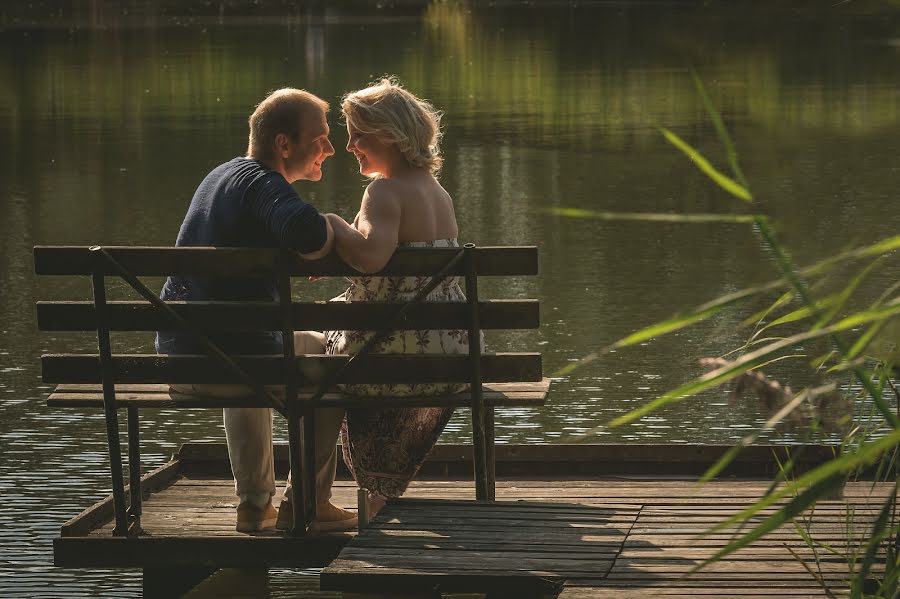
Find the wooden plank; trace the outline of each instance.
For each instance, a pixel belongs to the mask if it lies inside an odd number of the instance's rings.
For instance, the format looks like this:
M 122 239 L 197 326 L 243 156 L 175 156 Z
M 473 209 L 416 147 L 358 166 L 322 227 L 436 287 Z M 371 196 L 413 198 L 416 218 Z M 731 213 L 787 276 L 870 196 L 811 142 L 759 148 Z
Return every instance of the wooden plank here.
M 498 552 L 492 556 L 476 552 L 440 552 L 401 551 L 388 553 L 384 550 L 362 553 L 348 547 L 327 568 L 332 575 L 341 572 L 351 575 L 369 570 L 381 569 L 387 572 L 398 570 L 440 573 L 463 572 L 476 569 L 487 575 L 491 572 L 500 579 L 514 572 L 543 577 L 600 576 L 605 576 L 613 564 L 613 559 L 598 559 L 589 556 L 583 559 L 568 559 L 552 556 L 527 557 L 514 551 Z M 385 592 L 390 589 L 377 589 Z M 472 588 L 474 592 L 480 589 Z
M 257 277 L 274 274 L 277 266 L 280 250 L 264 248 L 246 248 L 105 246 L 105 250 L 120 264 L 136 276 L 199 275 L 240 276 Z M 475 265 L 480 276 L 507 276 L 536 275 L 538 270 L 537 247 L 531 246 L 485 247 L 475 248 Z M 87 246 L 35 246 L 33 252 L 36 275 L 92 275 L 95 261 Z M 436 273 L 461 250 L 455 248 L 398 248 L 391 259 L 379 275 L 428 276 Z M 297 253 L 290 262 L 290 275 L 299 277 L 316 276 L 360 276 L 358 272 L 343 263 L 336 255 L 332 254 L 320 260 L 305 261 Z M 449 275 L 460 276 L 465 274 L 465 264 L 460 264 Z M 115 274 L 110 267 L 104 274 Z
M 727 599 L 733 597 L 739 597 L 743 599 L 758 599 L 774 597 L 788 597 L 792 599 L 820 599 L 824 596 L 821 587 L 817 585 L 796 583 L 787 588 L 781 583 L 766 585 L 764 580 L 755 588 L 731 588 L 726 591 L 720 588 L 712 588 L 699 586 L 674 588 L 662 586 L 666 583 L 651 583 L 639 588 L 626 588 L 615 586 L 591 587 L 578 587 L 567 585 L 557 599 L 644 599 L 649 596 L 658 596 L 687 599 L 699 596 L 709 599 Z
M 54 539 L 54 565 L 62 567 L 125 567 L 215 565 L 221 567 L 322 567 L 332 561 L 349 540 L 350 536 L 337 534 L 301 537 L 271 536 L 252 536 L 244 534 L 232 537 L 186 537 L 146 536 L 134 538 L 108 537 L 67 537 Z
M 569 576 L 603 576 L 610 570 L 619 548 L 607 541 L 623 541 L 638 512 L 634 510 L 620 513 L 606 509 L 593 509 L 556 503 L 550 504 L 466 501 L 455 505 L 445 501 L 398 500 L 390 502 L 366 528 L 342 551 L 340 556 L 322 572 L 322 588 L 354 592 L 364 585 L 372 592 L 396 592 L 395 584 L 401 581 L 410 591 L 425 592 L 434 587 L 438 575 L 441 590 L 449 591 L 443 581 L 448 581 L 456 591 L 483 592 L 501 588 L 511 580 L 563 579 Z M 418 536 L 436 534 L 443 538 L 435 548 L 409 547 L 409 536 L 395 538 L 384 534 L 392 529 L 408 534 L 413 530 Z M 550 539 L 562 548 L 565 543 L 587 550 L 586 537 L 597 538 L 606 536 L 606 543 L 590 546 L 589 551 L 532 551 Z M 502 538 L 503 545 L 494 550 L 484 549 L 485 545 Z
M 484 571 L 477 568 L 472 568 L 444 573 L 398 568 L 383 572 L 379 569 L 352 574 L 337 571 L 333 572 L 327 569 L 320 574 L 320 588 L 325 591 L 340 590 L 347 592 L 369 593 L 378 592 L 377 589 L 386 589 L 387 596 L 398 596 L 406 594 L 461 593 L 472 592 L 472 589 L 481 589 L 474 592 L 499 592 L 501 596 L 523 598 L 543 595 L 556 596 L 562 588 L 562 581 L 540 573 L 510 571 L 504 577 L 497 576 L 496 571 Z
M 167 384 L 150 385 L 117 385 L 116 401 L 123 406 L 133 405 L 142 408 L 202 408 L 225 407 L 253 407 L 257 405 L 255 398 L 245 398 L 229 399 L 172 392 Z M 485 402 L 492 406 L 527 406 L 538 407 L 544 404 L 548 395 L 549 379 L 541 382 L 519 384 L 514 386 L 506 385 L 506 391 L 494 391 L 491 384 L 485 385 Z M 78 389 L 71 389 L 74 385 L 61 385 L 46 399 L 49 407 L 76 408 L 103 408 L 103 396 L 99 385 L 77 385 Z M 421 397 L 394 397 L 376 398 L 380 407 L 405 407 L 424 406 L 438 407 L 468 406 L 472 397 L 466 391 L 457 394 Z M 316 404 L 325 407 L 371 407 L 374 398 L 337 393 L 328 393 Z M 298 394 L 298 399 L 302 400 L 311 396 L 312 389 L 303 389 Z M 147 391 L 127 391 L 128 387 L 153 387 Z
M 79 514 L 61 526 L 61 536 L 66 537 L 86 535 L 92 530 L 111 520 L 114 516 L 113 496 L 110 495 L 86 509 Z M 177 460 L 173 460 L 145 474 L 141 479 L 142 483 L 141 488 L 145 495 L 151 494 L 170 484 L 177 478 L 179 470 L 179 464 Z M 126 496 L 130 489 L 130 485 L 125 485 Z
M 695 478 L 732 447 L 727 445 L 703 446 L 604 444 L 535 444 L 496 444 L 498 489 L 510 485 L 502 479 L 513 476 L 518 482 L 514 485 L 533 495 L 543 489 L 554 495 L 580 489 L 594 489 L 589 493 L 579 492 L 579 501 L 602 500 L 602 495 L 607 492 L 611 501 L 622 502 L 629 494 L 642 493 L 648 506 L 690 508 L 706 503 L 704 496 L 723 507 L 743 505 L 760 497 L 770 484 L 767 480 L 736 480 L 730 483 L 729 494 L 723 494 L 712 486 L 699 486 Z M 464 444 L 439 444 L 433 448 L 421 472 L 422 477 L 468 477 L 471 470 L 472 447 Z M 203 469 L 217 474 L 229 471 L 225 444 L 185 444 L 180 453 L 187 466 L 186 472 L 196 473 Z M 761 446 L 756 450 L 744 452 L 723 476 L 741 475 L 760 477 L 777 468 L 772 452 L 783 448 L 776 446 Z M 821 463 L 832 451 L 831 446 L 809 446 L 799 468 L 810 468 Z M 659 480 L 653 492 L 648 494 L 645 483 L 638 478 L 682 471 L 685 480 Z M 276 462 L 287 464 L 286 448 L 276 444 L 275 453 Z M 673 496 L 693 499 L 673 503 L 660 497 L 670 492 L 661 489 L 676 489 Z M 511 383 L 490 383 L 489 390 L 498 392 L 518 386 Z M 608 475 L 599 485 L 597 477 L 616 473 L 631 477 L 631 482 Z M 428 481 L 460 489 L 459 482 Z M 119 384 L 117 391 L 129 390 L 135 386 Z M 851 482 L 847 489 L 848 497 L 855 493 Z
M 373 354 L 354 362 L 341 378 L 344 383 L 366 383 L 469 382 L 468 355 L 401 354 Z M 240 380 L 208 356 L 139 354 L 113 354 L 112 367 L 116 383 L 234 383 Z M 541 381 L 541 354 L 532 352 L 483 354 L 480 361 L 484 380 L 494 382 Z M 99 357 L 94 354 L 48 354 L 41 357 L 43 381 L 49 383 L 100 383 Z M 350 357 L 343 355 L 303 355 L 296 358 L 299 385 L 310 385 L 321 381 L 326 374 L 346 363 Z M 263 384 L 277 384 L 283 381 L 282 356 L 239 356 L 234 359 L 251 377 Z
M 389 326 L 394 330 L 468 329 L 471 309 L 464 303 L 442 302 L 427 302 L 411 306 L 402 321 L 395 321 L 394 317 L 405 304 L 386 302 L 295 302 L 292 306 L 292 322 L 295 330 L 382 330 Z M 166 302 L 179 315 L 205 331 L 241 331 L 280 330 L 280 305 L 274 302 L 180 302 Z M 535 300 L 488 300 L 479 302 L 479 323 L 482 329 L 529 329 L 539 327 L 539 302 Z M 93 303 L 88 301 L 37 301 L 38 329 L 45 331 L 93 331 L 97 329 Z M 181 329 L 171 319 L 148 302 L 130 301 L 107 302 L 110 331 L 148 331 Z

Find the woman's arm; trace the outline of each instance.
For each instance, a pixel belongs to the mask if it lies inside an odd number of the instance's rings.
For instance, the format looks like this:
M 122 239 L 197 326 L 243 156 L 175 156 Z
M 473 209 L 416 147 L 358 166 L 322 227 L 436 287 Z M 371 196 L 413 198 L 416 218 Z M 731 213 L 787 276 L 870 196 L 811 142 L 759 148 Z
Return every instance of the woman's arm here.
M 385 266 L 396 249 L 401 218 L 400 202 L 394 191 L 393 186 L 388 181 L 378 180 L 370 184 L 364 194 L 360 210 L 352 226 L 339 217 L 328 216 L 334 232 L 335 249 L 339 256 L 348 264 L 361 272 L 368 273 L 378 272 Z
M 316 251 L 308 253 L 300 253 L 301 257 L 307 260 L 314 260 L 319 259 L 330 253 L 333 248 L 334 236 L 333 227 L 328 215 L 322 215 L 325 217 L 326 231 L 326 240 L 320 249 Z

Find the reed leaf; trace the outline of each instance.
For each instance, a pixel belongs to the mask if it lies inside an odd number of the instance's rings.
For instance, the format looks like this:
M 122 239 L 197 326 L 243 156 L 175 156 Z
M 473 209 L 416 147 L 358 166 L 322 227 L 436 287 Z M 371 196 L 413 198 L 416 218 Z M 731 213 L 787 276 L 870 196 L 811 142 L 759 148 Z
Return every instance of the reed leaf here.
M 769 329 L 783 324 L 787 324 L 807 318 L 815 314 L 813 310 L 810 306 L 804 306 L 788 313 L 782 316 L 760 328 L 751 336 L 748 344 L 756 339 L 757 336 Z M 837 294 L 818 300 L 817 307 L 828 307 L 839 301 Z
M 900 234 L 892 237 L 882 240 L 871 245 L 845 251 L 824 259 L 814 264 L 799 270 L 799 274 L 806 276 L 820 274 L 828 270 L 837 264 L 850 260 L 859 259 L 887 254 L 896 250 L 900 249 Z
M 745 188 L 749 189 L 749 185 L 738 163 L 737 152 L 721 116 L 719 112 L 712 103 L 699 76 L 692 70 L 692 77 L 699 96 L 713 123 L 718 136 L 721 142 L 725 146 L 727 158 L 733 173 L 738 182 Z
M 854 451 L 835 458 L 808 472 L 793 482 L 788 482 L 780 489 L 774 490 L 747 508 L 708 529 L 705 534 L 709 534 L 748 520 L 785 497 L 823 482 L 837 475 L 842 477 L 863 466 L 868 465 L 878 459 L 881 454 L 900 444 L 900 429 L 896 429 L 882 437 L 860 446 Z M 719 558 L 739 548 L 728 546 L 709 560 Z
M 717 222 L 732 223 L 754 223 L 754 215 L 708 214 L 681 214 L 642 212 L 634 213 L 622 212 L 595 211 L 576 208 L 550 208 L 546 211 L 553 215 L 574 218 L 587 218 L 595 220 L 620 221 L 664 222 L 673 223 L 713 223 Z
M 766 518 L 759 524 L 745 534 L 728 544 L 709 558 L 691 570 L 692 574 L 708 564 L 719 560 L 723 557 L 743 548 L 800 515 L 820 498 L 840 488 L 846 480 L 846 474 L 838 471 L 811 483 L 786 504 Z M 725 523 L 720 523 L 710 530 L 717 530 L 725 527 Z M 748 516 L 735 521 L 740 523 L 747 520 L 752 516 Z M 828 464 L 836 463 L 844 458 L 840 458 Z M 784 496 L 780 492 L 775 495 Z
M 843 307 L 864 279 L 875 267 L 883 262 L 884 256 L 882 255 L 873 260 L 869 265 L 857 274 L 843 290 L 834 296 L 833 304 L 830 308 L 812 328 L 817 329 L 825 325 L 832 320 Z M 819 304 L 824 306 L 823 303 Z
M 832 350 L 822 355 L 817 357 L 810 362 L 810 367 L 817 369 L 822 367 L 830 359 L 838 353 L 836 350 Z
M 708 482 L 717 476 L 736 458 L 740 451 L 754 442 L 758 437 L 758 433 L 741 439 L 740 443 L 730 448 L 712 465 L 705 471 L 697 481 L 696 486 L 699 486 Z
M 873 324 L 861 335 L 847 352 L 846 359 L 852 359 L 858 356 L 874 339 L 881 331 L 888 321 L 881 321 Z M 872 305 L 874 307 L 879 305 L 900 287 L 900 280 L 880 295 Z
M 752 197 L 747 189 L 729 177 L 720 172 L 714 167 L 695 149 L 685 142 L 673 132 L 665 128 L 660 128 L 661 132 L 666 139 L 690 158 L 695 165 L 723 189 L 732 195 L 746 202 L 752 202 Z
M 851 595 L 854 599 L 862 597 L 863 593 L 862 586 L 876 559 L 878 549 L 885 538 L 894 533 L 888 523 L 896 503 L 896 494 L 898 490 L 898 481 L 895 479 L 893 490 L 885 501 L 872 527 L 872 532 L 866 547 L 861 566 L 853 580 Z
M 788 290 L 777 299 L 768 307 L 746 318 L 742 323 L 742 325 L 747 326 L 756 325 L 769 316 L 770 313 L 793 300 L 795 293 L 793 290 Z
M 618 349 L 639 343 L 683 328 L 706 319 L 714 315 L 732 303 L 743 298 L 737 298 L 730 301 L 726 301 L 706 307 L 702 306 L 695 311 L 685 315 L 678 315 L 670 319 L 645 328 L 633 333 L 611 345 L 608 349 Z

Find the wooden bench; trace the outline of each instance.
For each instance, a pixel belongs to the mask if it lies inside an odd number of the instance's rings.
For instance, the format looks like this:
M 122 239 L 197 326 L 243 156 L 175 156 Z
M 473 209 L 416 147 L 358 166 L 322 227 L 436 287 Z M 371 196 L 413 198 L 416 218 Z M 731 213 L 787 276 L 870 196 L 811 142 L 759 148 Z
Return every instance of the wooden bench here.
M 141 502 L 139 416 L 140 408 L 272 406 L 288 418 L 291 470 L 303 473 L 302 484 L 295 484 L 296 502 L 305 509 L 295 511 L 294 534 L 303 535 L 315 515 L 313 452 L 314 407 L 406 406 L 411 407 L 452 406 L 472 409 L 476 499 L 494 499 L 494 406 L 538 406 L 544 404 L 551 382 L 542 376 L 540 353 L 483 353 L 475 342 L 467 355 L 295 355 L 292 332 L 296 330 L 362 330 L 469 329 L 470 338 L 477 339 L 481 330 L 538 328 L 539 306 L 534 299 L 481 300 L 478 293 L 478 277 L 537 275 L 537 250 L 533 247 L 400 248 L 380 275 L 466 278 L 467 303 L 387 303 L 293 302 L 290 283 L 293 277 L 359 275 L 334 256 L 310 263 L 294 253 L 270 249 L 212 248 L 38 246 L 33 249 L 37 275 L 89 276 L 92 280 L 93 300 L 37 302 L 38 325 L 41 331 L 91 331 L 97 334 L 97 353 L 59 353 L 41 356 L 43 382 L 58 384 L 47 401 L 50 407 L 105 409 L 117 536 L 140 535 Z M 111 332 L 142 332 L 188 329 L 204 336 L 216 331 L 283 331 L 285 342 L 282 356 L 227 356 L 210 342 L 207 355 L 163 355 L 114 352 L 110 340 Z M 281 302 L 163 302 L 137 278 L 187 274 L 205 276 L 275 276 L 278 282 Z M 450 382 L 470 384 L 468 391 L 452 395 L 380 398 L 376 400 L 337 392 L 337 383 L 408 383 Z M 226 399 L 169 393 L 169 383 L 245 383 L 258 391 L 256 398 Z M 126 408 L 130 470 L 129 507 L 126 502 L 117 411 Z M 141 296 L 141 300 L 107 301 L 108 280 L 122 278 Z M 285 401 L 269 395 L 262 385 L 285 385 Z

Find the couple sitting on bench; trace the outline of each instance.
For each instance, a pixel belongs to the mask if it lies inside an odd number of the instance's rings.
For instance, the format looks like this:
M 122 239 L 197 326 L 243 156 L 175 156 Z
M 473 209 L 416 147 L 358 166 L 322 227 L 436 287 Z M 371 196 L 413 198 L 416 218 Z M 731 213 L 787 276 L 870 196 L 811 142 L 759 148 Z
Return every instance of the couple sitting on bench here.
M 177 246 L 267 247 L 295 249 L 306 259 L 318 259 L 332 251 L 360 273 L 381 271 L 397 247 L 457 247 L 457 227 L 452 200 L 435 177 L 442 163 L 439 151 L 440 115 L 429 103 L 418 98 L 389 78 L 344 96 L 341 106 L 349 138 L 345 148 L 358 159 L 360 173 L 372 179 L 363 195 L 361 207 L 352 224 L 334 214 L 322 214 L 302 200 L 290 184 L 299 180 L 320 181 L 324 161 L 336 151 L 329 140 L 328 103 L 306 91 L 285 88 L 268 95 L 251 114 L 248 156 L 235 158 L 212 170 L 196 190 L 177 238 Z M 310 530 L 341 531 L 356 527 L 356 515 L 329 502 L 336 469 L 336 440 L 340 433 L 345 462 L 359 485 L 369 491 L 369 514 L 374 514 L 388 498 L 402 495 L 451 416 L 453 408 L 323 409 L 316 409 L 316 518 Z M 243 532 L 292 527 L 291 477 L 277 512 L 272 503 L 275 487 L 272 441 L 273 414 L 271 408 L 225 408 L 224 419 L 229 454 L 239 499 L 236 530 Z M 212 278 L 169 276 L 160 295 L 165 300 L 278 301 L 275 278 Z M 467 353 L 469 332 L 462 330 L 395 331 L 372 350 L 385 353 Z M 407 301 L 428 283 L 427 277 L 352 277 L 350 286 L 336 301 Z M 355 354 L 373 333 L 357 331 L 295 332 L 296 353 Z M 266 333 L 233 333 L 213 335 L 212 340 L 228 354 L 282 354 L 282 334 L 275 331 Z M 349 385 L 344 391 L 367 396 L 433 395 L 461 390 L 438 384 Z M 185 332 L 159 331 L 156 343 L 159 354 L 206 353 L 201 342 Z M 247 396 L 250 390 L 239 385 L 171 385 L 174 391 L 223 397 Z M 432 291 L 426 301 L 466 301 L 457 279 L 450 277 Z

